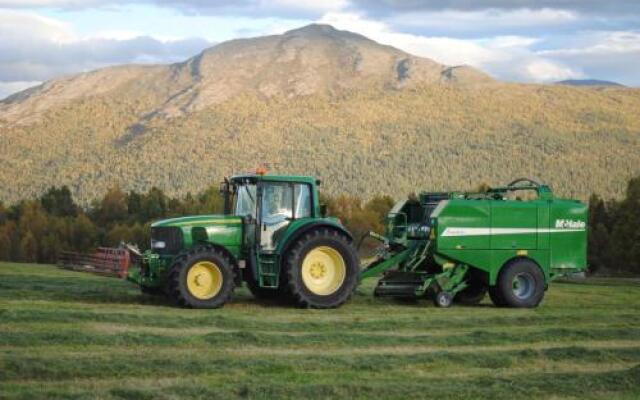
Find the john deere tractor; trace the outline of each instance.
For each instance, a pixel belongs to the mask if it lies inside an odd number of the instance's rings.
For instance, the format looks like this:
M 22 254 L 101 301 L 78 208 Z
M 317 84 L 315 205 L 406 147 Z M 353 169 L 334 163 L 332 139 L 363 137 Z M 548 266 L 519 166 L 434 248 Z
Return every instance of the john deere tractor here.
M 217 308 L 229 301 L 235 288 L 244 281 L 255 296 L 262 298 L 287 298 L 302 306 L 317 308 L 334 308 L 347 301 L 358 283 L 359 265 L 351 235 L 337 219 L 327 217 L 319 203 L 318 189 L 319 181 L 307 176 L 284 176 L 268 175 L 261 171 L 255 174 L 240 175 L 225 180 L 221 188 L 225 204 L 224 215 L 190 216 L 154 222 L 151 227 L 151 250 L 139 255 L 138 260 L 129 270 L 128 279 L 139 284 L 145 293 L 163 293 L 179 305 L 196 308 Z

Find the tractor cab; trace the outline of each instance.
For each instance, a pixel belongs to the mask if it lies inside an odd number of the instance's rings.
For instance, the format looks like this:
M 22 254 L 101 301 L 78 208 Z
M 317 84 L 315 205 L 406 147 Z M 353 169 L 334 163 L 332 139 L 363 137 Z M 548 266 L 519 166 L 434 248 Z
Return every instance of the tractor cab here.
M 245 228 L 244 237 L 245 243 L 259 253 L 273 253 L 294 221 L 320 217 L 317 188 L 319 181 L 307 176 L 279 176 L 256 173 L 257 174 L 234 176 L 223 183 L 222 190 L 225 206 L 225 214 L 230 214 L 243 218 Z

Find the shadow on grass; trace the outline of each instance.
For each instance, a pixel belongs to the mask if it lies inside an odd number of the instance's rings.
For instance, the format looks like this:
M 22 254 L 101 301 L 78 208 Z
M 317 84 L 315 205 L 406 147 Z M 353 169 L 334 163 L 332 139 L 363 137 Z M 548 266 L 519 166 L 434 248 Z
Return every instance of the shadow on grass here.
M 5 274 L 0 280 L 0 300 L 18 300 L 51 301 L 98 304 L 120 304 L 147 305 L 175 307 L 164 295 L 143 294 L 135 284 L 121 279 L 96 275 L 84 272 L 69 272 L 62 274 L 58 274 L 59 270 L 52 266 L 46 273 L 30 273 L 26 271 L 21 274 Z M 418 308 L 435 307 L 431 299 L 395 298 L 381 298 L 373 297 L 371 291 L 361 287 L 356 292 L 350 301 L 366 305 L 397 305 L 413 309 Z M 245 287 L 238 287 L 235 293 L 231 304 L 258 308 L 295 309 L 301 308 L 290 299 L 258 299 L 253 297 Z M 471 306 L 457 304 L 452 305 L 457 308 L 486 308 L 492 305 L 486 304 Z
M 157 295 L 143 294 L 135 284 L 122 279 L 100 276 L 82 272 L 77 272 L 62 276 L 51 274 L 47 275 L 37 274 L 3 275 L 0 281 L 0 300 L 15 300 L 50 301 L 101 304 L 122 304 L 147 305 L 175 307 L 173 303 L 162 294 Z M 281 308 L 298 308 L 292 301 L 276 299 L 256 299 L 243 288 L 237 288 L 232 301 L 233 304 L 256 307 Z

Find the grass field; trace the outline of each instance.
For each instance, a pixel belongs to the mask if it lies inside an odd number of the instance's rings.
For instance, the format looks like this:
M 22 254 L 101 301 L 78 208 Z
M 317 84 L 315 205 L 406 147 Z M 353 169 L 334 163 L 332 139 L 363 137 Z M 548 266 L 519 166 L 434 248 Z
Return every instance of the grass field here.
M 437 309 L 427 301 L 411 304 L 371 298 L 372 281 L 361 286 L 352 302 L 337 310 L 304 310 L 258 303 L 243 289 L 238 291 L 233 302 L 220 310 L 187 310 L 172 308 L 160 299 L 143 296 L 133 285 L 114 279 L 61 270 L 52 266 L 0 263 L 0 398 L 51 398 L 158 399 L 191 398 L 223 399 L 240 398 L 391 398 L 530 399 L 640 398 L 640 280 L 597 280 L 582 284 L 553 283 L 543 304 L 536 310 L 496 309 L 487 302 L 479 306 Z

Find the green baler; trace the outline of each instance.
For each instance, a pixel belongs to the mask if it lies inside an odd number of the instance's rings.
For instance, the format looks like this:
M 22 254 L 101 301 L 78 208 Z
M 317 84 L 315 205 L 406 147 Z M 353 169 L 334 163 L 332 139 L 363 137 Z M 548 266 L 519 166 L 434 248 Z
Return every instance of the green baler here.
M 467 304 L 479 303 L 488 291 L 494 305 L 515 307 L 536 307 L 543 298 L 549 282 L 559 276 L 583 272 L 586 268 L 586 234 L 587 206 L 579 201 L 556 198 L 549 187 L 529 179 L 519 179 L 506 186 L 494 188 L 478 193 L 422 193 L 417 197 L 398 202 L 387 216 L 386 235 L 371 234 L 383 242 L 376 259 L 364 268 L 359 277 L 363 279 L 383 274 L 375 290 L 374 295 L 411 298 L 431 296 L 437 306 L 448 307 L 454 300 Z

